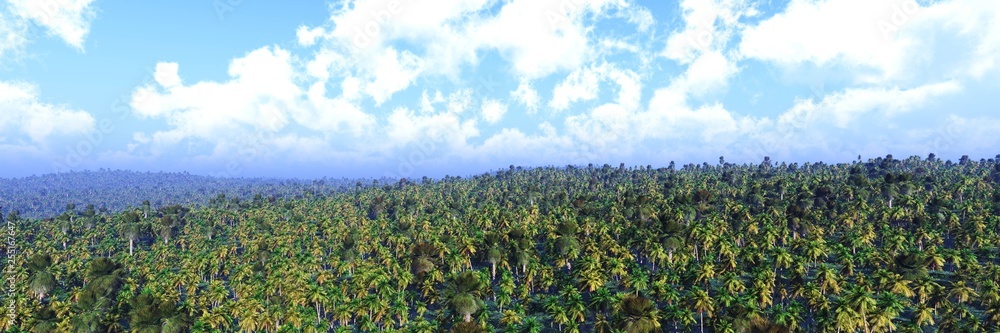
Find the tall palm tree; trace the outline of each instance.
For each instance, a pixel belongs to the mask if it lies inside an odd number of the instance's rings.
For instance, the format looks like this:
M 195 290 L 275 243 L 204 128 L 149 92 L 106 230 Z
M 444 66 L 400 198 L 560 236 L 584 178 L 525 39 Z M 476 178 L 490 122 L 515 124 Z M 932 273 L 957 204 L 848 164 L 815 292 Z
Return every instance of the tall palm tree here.
M 49 292 L 53 290 L 56 285 L 55 277 L 49 271 L 49 269 L 52 264 L 52 258 L 49 254 L 36 253 L 31 258 L 27 266 L 28 270 L 33 274 L 30 284 L 30 291 L 37 297 L 39 301 L 42 301 Z
M 448 282 L 445 287 L 444 295 L 449 299 L 449 303 L 454 311 L 462 316 L 464 322 L 470 322 L 472 314 L 478 311 L 482 306 L 482 301 L 480 298 L 484 292 L 485 285 L 479 275 L 476 271 L 466 271 L 454 275 Z
M 706 312 L 708 312 L 710 319 L 715 309 L 715 305 L 713 299 L 709 296 L 708 292 L 697 287 L 695 287 L 688 293 L 687 302 L 692 309 L 699 314 L 699 324 L 701 332 L 704 332 L 704 316 Z

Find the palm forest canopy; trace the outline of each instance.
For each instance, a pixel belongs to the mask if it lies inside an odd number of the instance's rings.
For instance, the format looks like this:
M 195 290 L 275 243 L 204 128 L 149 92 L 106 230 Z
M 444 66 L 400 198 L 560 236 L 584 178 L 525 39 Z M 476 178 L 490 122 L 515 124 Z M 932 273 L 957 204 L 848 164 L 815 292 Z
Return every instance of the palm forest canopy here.
M 151 205 L 156 207 L 174 204 L 189 206 L 203 205 L 219 199 L 234 200 L 250 200 L 256 197 L 275 197 L 300 196 L 306 193 L 321 193 L 341 190 L 346 187 L 353 187 L 355 183 L 347 179 L 322 179 L 309 181 L 289 179 L 243 178 L 224 178 L 193 175 L 185 173 L 147 172 L 143 173 L 130 171 L 101 169 L 96 171 L 70 172 L 18 178 L 0 178 L 0 212 L 17 210 L 22 217 L 37 218 L 51 217 L 63 213 L 68 205 L 79 203 L 82 210 L 108 210 L 114 212 L 123 210 L 131 206 Z
M 0 321 L 8 332 L 358 332 L 996 332 L 1000 327 L 1000 236 L 1000 166 L 995 159 L 944 161 L 931 157 L 900 160 L 888 157 L 847 164 L 705 164 L 663 168 L 611 166 L 514 168 L 468 178 L 405 180 L 304 197 L 236 201 L 219 200 L 199 208 L 176 205 L 131 208 L 115 213 L 68 211 L 54 218 L 30 219 L 9 213 L 6 223 L 16 225 L 20 264 L 12 268 L 17 291 L 12 299 L 16 321 Z

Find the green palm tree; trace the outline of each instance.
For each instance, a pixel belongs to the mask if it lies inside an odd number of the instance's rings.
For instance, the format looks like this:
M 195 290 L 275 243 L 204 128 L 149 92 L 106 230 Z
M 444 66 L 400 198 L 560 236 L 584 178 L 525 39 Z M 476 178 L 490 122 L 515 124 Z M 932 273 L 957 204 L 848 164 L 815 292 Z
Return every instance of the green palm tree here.
M 450 331 L 450 332 L 455 333 L 481 333 L 486 332 L 484 328 L 475 323 L 471 322 L 459 322 L 454 325 Z
M 688 293 L 687 302 L 692 309 L 699 314 L 699 324 L 701 332 L 704 332 L 704 318 L 706 311 L 711 319 L 715 308 L 715 304 L 713 299 L 709 296 L 708 292 L 697 287 L 695 287 Z
M 619 321 L 618 327 L 626 332 L 633 333 L 645 333 L 652 332 L 660 328 L 658 309 L 652 301 L 643 297 L 630 294 L 622 299 L 617 306 L 617 310 Z
M 449 299 L 449 303 L 454 311 L 462 316 L 464 322 L 471 322 L 471 316 L 481 308 L 482 301 L 480 298 L 484 292 L 485 285 L 477 271 L 465 271 L 453 276 L 446 285 L 444 295 Z

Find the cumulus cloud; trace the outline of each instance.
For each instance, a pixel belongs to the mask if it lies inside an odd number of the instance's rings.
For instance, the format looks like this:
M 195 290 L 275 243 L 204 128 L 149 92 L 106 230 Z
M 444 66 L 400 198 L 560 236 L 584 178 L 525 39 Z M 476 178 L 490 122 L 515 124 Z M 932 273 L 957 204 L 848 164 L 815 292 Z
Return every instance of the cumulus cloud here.
M 685 71 L 671 80 L 670 89 L 678 93 L 698 97 L 721 91 L 728 86 L 729 80 L 740 71 L 737 63 L 739 56 L 729 50 L 728 46 L 744 26 L 739 22 L 740 18 L 755 16 L 757 11 L 745 1 L 737 0 L 684 0 L 680 5 L 684 22 L 683 28 L 670 34 L 666 41 L 666 48 L 659 54 L 682 65 Z
M 734 30 L 739 26 L 739 18 L 746 16 L 752 16 L 754 12 L 744 1 L 736 0 L 685 0 L 680 3 L 684 25 L 682 29 L 671 34 L 666 41 L 666 47 L 660 54 L 682 64 L 688 64 L 696 60 L 699 54 L 724 49 L 730 38 L 738 32 Z
M 494 124 L 501 120 L 507 111 L 507 105 L 503 103 L 496 100 L 485 100 L 482 104 L 482 116 L 485 121 L 490 124 Z
M 0 80 L 0 148 L 10 159 L 41 160 L 53 160 L 51 146 L 57 138 L 91 134 L 95 129 L 96 121 L 91 114 L 68 105 L 45 102 L 38 86 L 33 82 Z M 16 59 L 25 54 L 31 54 L 26 48 L 30 41 L 32 24 L 42 27 L 50 34 L 58 37 L 78 50 L 83 50 L 83 42 L 89 30 L 90 21 L 94 15 L 89 1 L 65 1 L 59 0 L 37 1 L 11 0 L 0 4 L 0 64 L 6 64 L 9 59 Z M 39 166 L 24 162 L 23 166 L 11 166 L 11 172 L 37 172 Z
M 92 7 L 93 0 L 8 0 L 12 12 L 23 19 L 32 21 L 45 28 L 49 33 L 62 39 L 68 44 L 79 50 L 83 50 L 83 43 L 90 29 L 90 21 L 97 15 Z
M 614 101 L 629 110 L 638 108 L 641 97 L 642 84 L 640 76 L 630 69 L 623 69 L 613 64 L 603 63 L 598 65 L 594 65 L 576 70 L 567 75 L 565 79 L 554 87 L 551 100 L 548 105 L 556 111 L 567 110 L 573 103 L 594 100 L 600 96 L 601 82 L 610 82 L 617 86 L 618 93 Z
M 295 40 L 308 51 L 296 55 L 291 49 L 264 47 L 232 60 L 227 81 L 183 81 L 178 63 L 159 63 L 154 84 L 136 89 L 132 103 L 137 116 L 165 120 L 168 130 L 135 135 L 134 147 L 174 145 L 191 138 L 210 143 L 219 152 L 234 149 L 229 137 L 267 132 L 264 146 L 314 156 L 374 156 L 392 161 L 394 155 L 409 156 L 415 146 L 423 158 L 436 159 L 438 166 L 468 162 L 490 167 L 507 164 L 580 163 L 617 160 L 665 162 L 669 159 L 690 161 L 734 154 L 755 160 L 764 155 L 787 158 L 797 156 L 840 157 L 906 147 L 897 139 L 879 137 L 908 114 L 952 111 L 929 108 L 943 98 L 964 94 L 978 80 L 992 80 L 1000 50 L 996 5 L 987 0 L 941 1 L 921 6 L 910 0 L 792 0 L 787 6 L 769 8 L 766 18 L 758 8 L 764 3 L 746 0 L 681 0 L 679 26 L 657 22 L 650 11 L 627 0 L 398 1 L 394 0 L 352 0 L 333 6 L 328 23 L 297 28 Z M 834 72 L 848 80 L 826 78 L 830 92 L 816 91 L 807 99 L 798 95 L 807 88 L 790 78 L 802 73 L 820 76 Z M 782 108 L 777 110 L 751 110 L 728 94 L 734 83 Z M 955 116 L 948 121 L 975 134 L 974 123 L 992 124 L 990 117 Z M 745 75 L 757 76 L 780 91 L 753 91 L 760 88 L 739 80 Z M 520 106 L 531 116 L 543 105 L 557 112 L 510 121 Z M 494 75 L 503 76 L 498 89 L 484 89 L 477 78 Z M 932 135 L 913 130 L 908 134 L 918 142 Z M 597 26 L 616 20 L 614 30 Z M 766 77 L 773 71 L 793 74 Z M 981 136 L 979 147 L 992 142 Z
M 637 129 L 642 137 L 652 139 L 681 139 L 685 138 L 694 139 L 704 142 L 711 142 L 720 134 L 737 132 L 740 128 L 740 124 L 734 116 L 720 104 L 716 103 L 695 108 L 691 108 L 684 92 L 669 88 L 662 88 L 655 91 L 649 103 L 648 109 L 637 116 Z
M 599 81 L 602 76 L 598 68 L 584 68 L 572 72 L 566 79 L 554 88 L 553 97 L 549 104 L 549 106 L 558 111 L 567 109 L 573 102 L 591 100 L 597 97 L 599 90 Z
M 475 64 L 478 60 L 477 50 L 496 49 L 514 65 L 514 69 L 522 76 L 534 78 L 546 75 L 558 69 L 574 68 L 582 64 L 591 50 L 589 43 L 589 27 L 583 20 L 588 15 L 609 15 L 613 10 L 638 26 L 647 28 L 651 23 L 649 12 L 623 1 L 601 0 L 568 1 L 556 0 L 517 0 L 502 4 L 494 14 L 495 2 L 483 0 L 471 1 L 438 1 L 359 0 L 346 2 L 334 10 L 330 18 L 330 25 L 322 27 L 300 27 L 297 34 L 301 45 L 312 45 L 322 36 L 332 48 L 360 56 L 379 54 L 394 41 L 401 40 L 421 43 L 424 60 L 432 64 L 429 68 L 439 74 L 455 74 L 462 64 Z
M 739 51 L 743 57 L 762 60 L 785 66 L 811 64 L 816 66 L 842 68 L 855 73 L 855 80 L 871 83 L 895 82 L 916 77 L 916 73 L 932 68 L 943 76 L 933 79 L 943 79 L 962 73 L 977 75 L 994 68 L 1000 46 L 1000 27 L 994 18 L 1000 15 L 1000 8 L 992 1 L 940 1 L 924 6 L 913 0 L 882 0 L 878 1 L 846 0 L 807 1 L 793 0 L 786 10 L 744 31 Z M 957 55 L 957 59 L 949 59 L 934 55 L 944 46 Z M 944 44 L 950 39 L 961 42 Z
M 541 99 L 537 91 L 533 87 L 531 83 L 527 81 L 521 81 L 515 91 L 511 92 L 510 97 L 522 105 L 525 106 L 529 113 L 535 113 L 538 109 Z
M 961 87 L 957 82 L 949 81 L 916 87 L 911 89 L 887 88 L 853 88 L 827 95 L 820 101 L 816 102 L 811 99 L 799 101 L 789 110 L 778 118 L 779 124 L 807 124 L 812 123 L 831 124 L 837 127 L 846 128 L 860 115 L 867 112 L 879 112 L 883 115 L 889 117 L 902 113 L 908 112 L 921 107 L 931 99 L 960 91 Z
M 154 72 L 154 79 L 161 87 L 168 89 L 172 88 L 181 84 L 181 81 L 178 72 L 179 67 L 177 63 L 158 63 Z
M 179 65 L 172 63 L 159 63 L 154 74 L 157 84 L 138 88 L 132 96 L 131 105 L 136 115 L 151 118 L 162 118 L 172 127 L 168 130 L 153 133 L 151 141 L 155 145 L 171 145 L 190 138 L 218 144 L 225 143 L 234 137 L 252 136 L 256 133 L 276 133 L 293 124 L 324 133 L 340 133 L 358 136 L 375 121 L 351 101 L 359 88 L 357 82 L 350 78 L 343 81 L 343 96 L 329 97 L 323 83 L 309 85 L 296 79 L 299 70 L 290 52 L 278 47 L 264 47 L 232 60 L 229 69 L 230 80 L 223 82 L 207 81 L 184 85 L 177 73 Z
M 388 100 L 394 94 L 410 86 L 413 81 L 421 70 L 421 59 L 408 51 L 398 52 L 394 48 L 389 48 L 385 53 L 380 56 L 373 62 L 374 68 L 369 69 L 373 80 L 365 86 L 365 90 L 375 101 L 377 106 Z
M 449 112 L 441 112 L 430 114 L 418 114 L 407 108 L 397 108 L 388 116 L 387 125 L 387 135 L 390 140 L 386 148 L 395 149 L 426 141 L 444 145 L 447 153 L 453 154 L 462 150 L 468 149 L 467 139 L 480 135 L 475 119 L 462 120 L 457 113 Z
M 64 136 L 85 134 L 94 130 L 96 121 L 88 112 L 72 109 L 66 106 L 46 103 L 39 100 L 39 91 L 36 86 L 25 83 L 0 81 L 0 137 L 8 137 L 7 141 L 11 141 L 10 135 L 25 135 L 35 144 L 45 145 L 47 139 L 53 136 Z

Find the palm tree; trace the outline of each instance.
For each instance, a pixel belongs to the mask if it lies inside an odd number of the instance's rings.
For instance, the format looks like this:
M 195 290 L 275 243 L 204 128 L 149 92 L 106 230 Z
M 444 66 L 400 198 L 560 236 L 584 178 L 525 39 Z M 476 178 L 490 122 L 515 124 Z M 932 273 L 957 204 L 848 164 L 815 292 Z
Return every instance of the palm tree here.
M 456 333 L 481 333 L 486 332 L 482 327 L 475 323 L 471 322 L 459 322 L 452 327 L 451 332 Z
M 645 333 L 652 332 L 660 328 L 658 311 L 655 303 L 641 296 L 629 295 L 621 300 L 617 306 L 617 310 L 619 321 L 619 328 L 630 333 Z
M 30 291 L 41 301 L 44 299 L 45 295 L 52 291 L 56 284 L 55 277 L 48 271 L 52 263 L 51 255 L 45 254 L 37 253 L 33 255 L 28 263 L 27 267 L 29 271 L 33 272 L 33 276 L 30 283 Z
M 862 286 L 854 285 L 848 292 L 846 298 L 848 303 L 858 315 L 858 319 L 862 324 L 866 332 L 870 332 L 869 321 L 868 319 L 870 315 L 876 307 L 876 302 L 869 290 Z
M 52 219 L 20 219 L 18 243 L 28 254 L 51 253 L 50 265 L 25 264 L 12 272 L 28 293 L 12 298 L 25 325 L 0 324 L 0 329 L 12 331 L 165 331 L 319 331 L 382 330 L 387 331 L 492 330 L 499 319 L 503 331 L 587 330 L 608 332 L 627 329 L 622 305 L 628 297 L 647 299 L 656 317 L 637 316 L 629 330 L 642 331 L 654 321 L 671 327 L 665 331 L 768 332 L 988 331 L 997 328 L 1000 270 L 993 259 L 997 233 L 995 180 L 1000 178 L 998 163 L 968 161 L 961 168 L 942 161 L 857 161 L 850 165 L 774 163 L 772 168 L 727 163 L 724 167 L 691 164 L 681 169 L 582 167 L 514 169 L 472 177 L 351 188 L 343 192 L 309 192 L 297 197 L 269 191 L 251 202 L 231 196 L 191 210 L 176 207 L 128 209 L 118 213 L 58 210 Z M 142 294 L 165 306 L 147 325 L 131 321 Z M 167 236 L 160 227 L 153 231 L 166 242 L 154 242 L 148 251 L 134 251 L 146 237 L 148 222 L 157 228 L 167 216 L 175 221 Z M 899 190 L 891 208 L 881 206 L 887 172 Z M 457 287 L 458 276 L 472 271 L 481 287 Z
M 979 296 L 974 289 L 966 285 L 965 281 L 958 281 L 953 283 L 948 292 L 949 297 L 954 298 L 956 302 L 961 303 L 967 303 L 970 298 Z
M 485 285 L 476 271 L 465 271 L 453 276 L 446 285 L 444 295 L 449 299 L 449 303 L 454 311 L 462 316 L 464 322 L 471 322 L 471 316 L 481 308 L 482 300 L 479 298 L 482 296 Z
M 994 329 L 1000 328 L 1000 302 L 993 301 L 989 304 L 985 312 L 986 319 Z M 933 321 L 930 322 L 933 324 Z
M 715 306 L 714 302 L 707 292 L 695 286 L 688 294 L 687 301 L 690 307 L 699 314 L 699 325 L 702 333 L 704 330 L 704 316 L 707 311 L 711 319 Z
M 163 238 L 164 244 L 169 244 L 170 238 L 172 234 L 175 225 L 175 221 L 174 217 L 170 215 L 167 215 L 160 218 L 159 223 L 159 231 L 162 238 Z
M 54 277 L 51 273 L 44 271 L 36 272 L 30 283 L 30 289 L 32 293 L 37 297 L 39 301 L 42 301 L 49 292 L 52 291 L 56 284 Z
M 503 260 L 503 255 L 502 251 L 500 247 L 495 245 L 489 249 L 487 254 L 487 258 L 490 263 L 491 267 L 491 279 L 496 279 L 496 265 Z
M 131 212 L 127 212 L 121 215 L 122 220 L 125 225 L 124 236 L 128 239 L 129 243 L 129 256 L 133 255 L 134 243 L 138 238 L 140 233 L 139 225 L 140 219 L 139 214 L 133 211 Z

